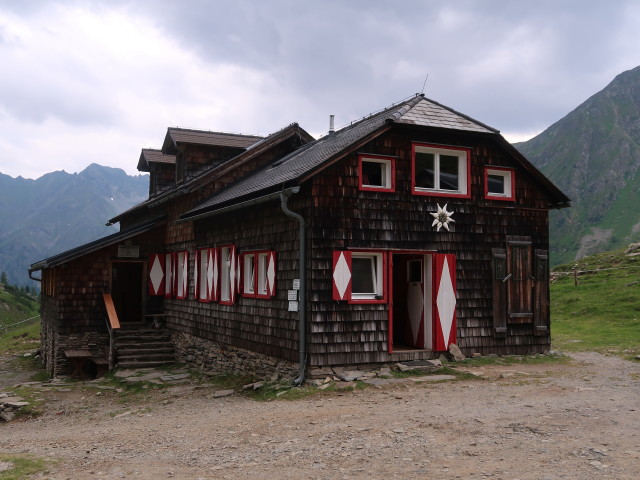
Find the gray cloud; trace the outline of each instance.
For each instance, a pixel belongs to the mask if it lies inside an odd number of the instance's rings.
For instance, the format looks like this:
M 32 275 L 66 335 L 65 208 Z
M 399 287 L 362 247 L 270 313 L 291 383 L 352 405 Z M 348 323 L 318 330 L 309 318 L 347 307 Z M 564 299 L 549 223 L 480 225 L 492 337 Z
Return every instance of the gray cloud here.
M 328 114 L 334 113 L 341 125 L 421 90 L 427 74 L 426 95 L 508 133 L 533 134 L 552 124 L 606 85 L 617 74 L 638 64 L 636 49 L 640 39 L 640 8 L 631 0 L 604 3 L 593 0 L 517 2 L 506 0 L 408 1 L 398 2 L 375 0 L 304 2 L 289 0 L 215 2 L 199 0 L 176 2 L 151 0 L 100 2 L 87 0 L 14 2 L 0 0 L 0 44 L 8 71 L 0 79 L 0 122 L 15 133 L 54 118 L 65 127 L 64 136 L 72 136 L 75 128 L 109 128 L 113 136 L 141 146 L 158 146 L 168 124 L 266 134 L 294 120 L 313 133 L 326 132 Z M 13 22 L 2 24 L 3 13 L 24 22 L 24 28 L 50 17 L 51 35 L 40 32 L 49 44 L 21 50 L 24 32 L 11 32 Z M 54 28 L 61 15 L 81 37 L 70 40 Z M 0 134 L 0 153 L 31 154 Z M 82 26 L 103 17 L 109 30 L 96 37 Z M 93 161 L 135 165 L 135 153 L 121 153 L 131 158 L 97 158 Z M 119 49 L 112 46 L 120 41 L 131 43 Z

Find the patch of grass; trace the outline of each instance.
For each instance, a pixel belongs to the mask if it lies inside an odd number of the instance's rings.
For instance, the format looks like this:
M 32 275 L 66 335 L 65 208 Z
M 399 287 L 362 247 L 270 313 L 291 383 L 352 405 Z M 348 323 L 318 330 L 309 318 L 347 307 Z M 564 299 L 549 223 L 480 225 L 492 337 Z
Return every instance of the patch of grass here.
M 37 417 L 43 413 L 42 404 L 42 399 L 35 396 L 41 393 L 34 391 L 30 386 L 24 386 L 11 389 L 12 394 L 23 398 L 29 405 L 22 407 L 15 412 L 17 417 Z
M 7 331 L 2 330 L 0 337 L 0 353 L 7 354 L 18 354 L 36 350 L 40 344 L 40 323 L 38 320 L 37 322 L 23 326 L 22 327 Z
M 594 351 L 631 358 L 640 353 L 640 256 L 630 257 L 620 250 L 587 257 L 575 263 L 558 267 L 555 272 L 570 273 L 575 266 L 579 272 L 583 272 L 578 278 L 578 286 L 575 285 L 574 278 L 571 274 L 559 276 L 551 285 L 552 341 L 555 348 L 567 351 Z
M 0 480 L 22 480 L 29 476 L 38 473 L 47 471 L 47 462 L 43 459 L 25 455 L 12 455 L 0 454 L 0 462 L 5 462 L 13 465 L 6 470 L 0 472 Z

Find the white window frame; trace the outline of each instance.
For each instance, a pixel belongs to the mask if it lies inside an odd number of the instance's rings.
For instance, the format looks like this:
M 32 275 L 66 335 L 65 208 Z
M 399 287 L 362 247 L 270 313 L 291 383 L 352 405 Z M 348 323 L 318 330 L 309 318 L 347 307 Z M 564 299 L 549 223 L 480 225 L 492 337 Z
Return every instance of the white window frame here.
M 381 157 L 362 155 L 359 158 L 359 186 L 360 190 L 371 191 L 395 191 L 394 172 L 394 159 L 380 156 Z M 364 175 L 363 168 L 365 163 L 379 164 L 381 169 L 384 181 L 382 185 L 375 185 L 364 183 Z
M 356 283 L 355 278 L 355 270 L 352 266 L 352 287 L 351 300 L 355 301 L 362 300 L 381 300 L 384 296 L 384 268 L 383 253 L 379 252 L 352 252 L 352 265 L 353 265 L 354 260 L 365 258 L 372 260 L 371 279 L 370 279 L 374 287 L 374 292 L 357 292 L 353 291 L 353 287 Z
M 231 277 L 232 269 L 236 268 L 236 266 L 232 264 L 232 253 L 234 249 L 233 245 L 225 245 L 220 247 L 220 304 L 234 304 L 234 299 L 232 296 L 233 288 L 231 284 L 232 282 Z
M 267 260 L 269 256 L 269 252 L 259 252 L 257 255 L 257 296 L 268 296 L 267 285 L 268 282 L 267 277 Z
M 244 253 L 242 259 L 243 267 L 243 296 L 255 296 L 256 292 L 256 277 L 255 273 L 256 255 L 255 253 Z
M 485 168 L 485 197 L 487 198 L 503 200 L 513 200 L 515 196 L 514 191 L 514 169 L 490 167 Z M 498 176 L 503 178 L 504 191 L 503 193 L 489 192 L 489 176 Z
M 453 196 L 460 197 L 470 197 L 469 179 L 470 175 L 469 170 L 470 166 L 469 157 L 470 155 L 468 150 L 463 148 L 443 147 L 421 144 L 413 144 L 412 161 L 412 190 L 414 194 L 423 195 Z M 434 155 L 434 188 L 420 187 L 416 185 L 416 157 L 418 153 L 426 153 Z M 453 156 L 458 157 L 458 189 L 456 190 L 441 188 L 440 183 L 440 155 Z

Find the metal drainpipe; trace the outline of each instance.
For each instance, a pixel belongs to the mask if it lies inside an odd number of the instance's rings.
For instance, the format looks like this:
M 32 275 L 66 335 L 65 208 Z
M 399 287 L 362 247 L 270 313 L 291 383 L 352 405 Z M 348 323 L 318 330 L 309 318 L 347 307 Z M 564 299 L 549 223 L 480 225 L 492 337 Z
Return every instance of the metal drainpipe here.
M 294 385 L 302 385 L 305 379 L 306 349 L 306 246 L 305 221 L 303 217 L 299 214 L 290 210 L 287 205 L 288 199 L 291 195 L 298 193 L 301 188 L 295 187 L 280 193 L 282 212 L 299 222 L 299 263 L 300 291 L 298 308 L 299 316 L 299 376 L 294 381 Z

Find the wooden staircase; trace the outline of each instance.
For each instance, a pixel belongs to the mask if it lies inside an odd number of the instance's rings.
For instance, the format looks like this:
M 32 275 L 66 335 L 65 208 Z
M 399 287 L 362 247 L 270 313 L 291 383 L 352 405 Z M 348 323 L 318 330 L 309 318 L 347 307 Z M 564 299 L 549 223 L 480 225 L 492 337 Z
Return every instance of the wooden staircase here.
M 175 363 L 175 349 L 171 341 L 170 333 L 166 329 L 158 330 L 139 325 L 122 324 L 121 328 L 115 331 L 114 343 L 115 341 L 116 364 L 117 368 L 124 369 L 128 369 L 156 367 Z

